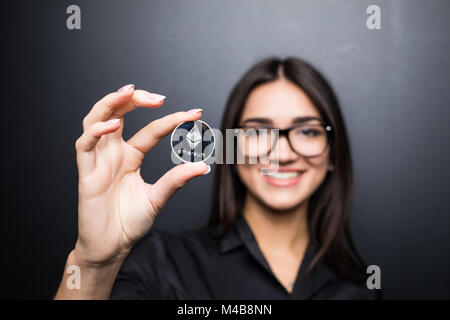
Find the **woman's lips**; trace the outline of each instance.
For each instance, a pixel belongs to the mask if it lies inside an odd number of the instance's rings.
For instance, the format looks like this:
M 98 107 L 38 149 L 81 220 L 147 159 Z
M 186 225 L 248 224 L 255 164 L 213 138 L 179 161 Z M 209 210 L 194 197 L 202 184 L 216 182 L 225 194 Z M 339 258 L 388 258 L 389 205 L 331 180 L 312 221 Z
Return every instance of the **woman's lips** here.
M 305 171 L 284 169 L 285 170 L 271 171 L 265 171 L 261 170 L 261 173 L 265 181 L 269 184 L 276 187 L 290 187 L 295 185 L 300 182 L 301 178 L 302 178 Z

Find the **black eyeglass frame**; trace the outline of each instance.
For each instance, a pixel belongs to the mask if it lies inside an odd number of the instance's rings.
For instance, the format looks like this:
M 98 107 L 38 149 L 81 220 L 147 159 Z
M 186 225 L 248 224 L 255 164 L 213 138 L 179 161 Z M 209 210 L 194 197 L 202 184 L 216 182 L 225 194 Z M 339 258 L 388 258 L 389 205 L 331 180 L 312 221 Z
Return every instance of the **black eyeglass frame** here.
M 313 124 L 315 126 L 322 126 L 327 134 L 327 143 L 322 152 L 318 154 L 306 156 L 298 152 L 294 149 L 290 140 L 289 135 L 290 131 L 294 129 L 305 125 L 305 123 L 300 123 L 284 129 L 280 129 L 271 127 L 267 127 L 263 129 L 270 130 L 278 130 L 278 136 L 271 147 L 267 153 L 268 155 L 272 150 L 278 141 L 280 137 L 285 136 L 292 151 L 299 155 L 306 158 L 310 158 L 319 156 L 326 152 L 326 151 L 332 142 L 333 134 L 332 126 L 323 122 L 319 122 L 321 123 Z M 240 126 L 236 129 L 251 129 L 253 127 Z

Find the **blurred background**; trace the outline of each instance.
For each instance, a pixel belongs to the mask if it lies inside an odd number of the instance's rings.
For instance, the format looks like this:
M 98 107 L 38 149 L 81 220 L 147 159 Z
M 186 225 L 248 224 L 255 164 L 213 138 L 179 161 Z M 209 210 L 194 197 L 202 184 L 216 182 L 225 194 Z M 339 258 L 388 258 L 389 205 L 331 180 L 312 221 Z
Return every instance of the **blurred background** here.
M 297 56 L 310 62 L 330 81 L 339 98 L 349 133 L 355 167 L 355 191 L 352 212 L 352 226 L 356 244 L 367 264 L 378 264 L 381 269 L 381 284 L 386 299 L 450 298 L 450 219 L 448 203 L 449 181 L 450 96 L 449 83 L 450 62 L 449 17 L 450 1 L 381 0 L 280 0 L 276 1 L 246 0 L 213 1 L 209 0 L 95 1 L 18 1 L 2 3 L 6 27 L 3 34 L 2 73 L 3 80 L 2 119 L 3 148 L 1 236 L 0 298 L 46 299 L 53 296 L 61 278 L 66 258 L 76 241 L 77 225 L 77 177 L 74 142 L 82 132 L 81 121 L 97 100 L 127 83 L 134 83 L 136 87 L 167 96 L 165 105 L 157 110 L 139 109 L 126 116 L 124 136 L 128 138 L 147 123 L 166 114 L 196 107 L 204 108 L 203 119 L 213 127 L 219 127 L 226 99 L 233 85 L 251 65 L 268 56 Z M 206 223 L 210 207 L 212 174 L 192 181 L 175 195 L 158 217 L 156 225 L 166 231 L 198 227 Z M 152 182 L 171 167 L 169 138 L 165 138 L 147 157 L 141 170 L 146 181 Z M 81 30 L 68 30 L 66 8 L 74 3 L 81 8 Z M 381 10 L 381 29 L 369 30 L 366 25 L 368 5 L 378 5 Z M 198 205 L 186 214 L 184 207 L 193 203 Z

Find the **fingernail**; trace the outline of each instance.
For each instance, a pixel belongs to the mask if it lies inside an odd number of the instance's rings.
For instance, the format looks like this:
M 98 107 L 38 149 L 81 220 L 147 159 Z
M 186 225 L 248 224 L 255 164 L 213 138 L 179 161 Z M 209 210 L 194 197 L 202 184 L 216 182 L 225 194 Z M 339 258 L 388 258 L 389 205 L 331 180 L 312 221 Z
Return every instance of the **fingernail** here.
M 203 111 L 203 109 L 199 108 L 195 108 L 197 109 L 192 109 L 187 111 L 187 112 L 192 113 L 199 113 Z
M 165 99 L 166 97 L 163 95 L 158 94 L 154 93 L 146 93 L 146 97 L 153 102 L 159 102 Z
M 126 85 L 117 90 L 118 93 L 123 92 L 135 87 L 134 84 L 129 84 L 127 85 Z
M 207 174 L 210 173 L 211 169 L 211 167 L 212 166 L 208 165 L 208 170 L 204 173 L 202 174 L 205 175 Z
M 107 121 L 104 123 L 108 126 L 113 126 L 117 124 L 119 121 L 120 123 L 120 119 L 112 119 Z

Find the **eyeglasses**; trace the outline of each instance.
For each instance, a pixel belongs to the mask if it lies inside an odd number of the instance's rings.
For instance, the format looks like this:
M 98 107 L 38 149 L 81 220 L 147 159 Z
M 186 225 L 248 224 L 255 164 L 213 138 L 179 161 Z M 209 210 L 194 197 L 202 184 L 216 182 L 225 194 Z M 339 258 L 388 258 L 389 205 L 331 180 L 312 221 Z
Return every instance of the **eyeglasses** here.
M 331 140 L 332 127 L 329 125 L 317 120 L 297 124 L 291 127 L 284 129 L 279 129 L 259 126 L 243 126 L 238 128 L 237 137 L 237 146 L 239 151 L 247 157 L 253 158 L 269 155 L 274 148 L 280 136 L 285 136 L 292 150 L 303 157 L 313 157 L 323 154 L 326 150 Z

